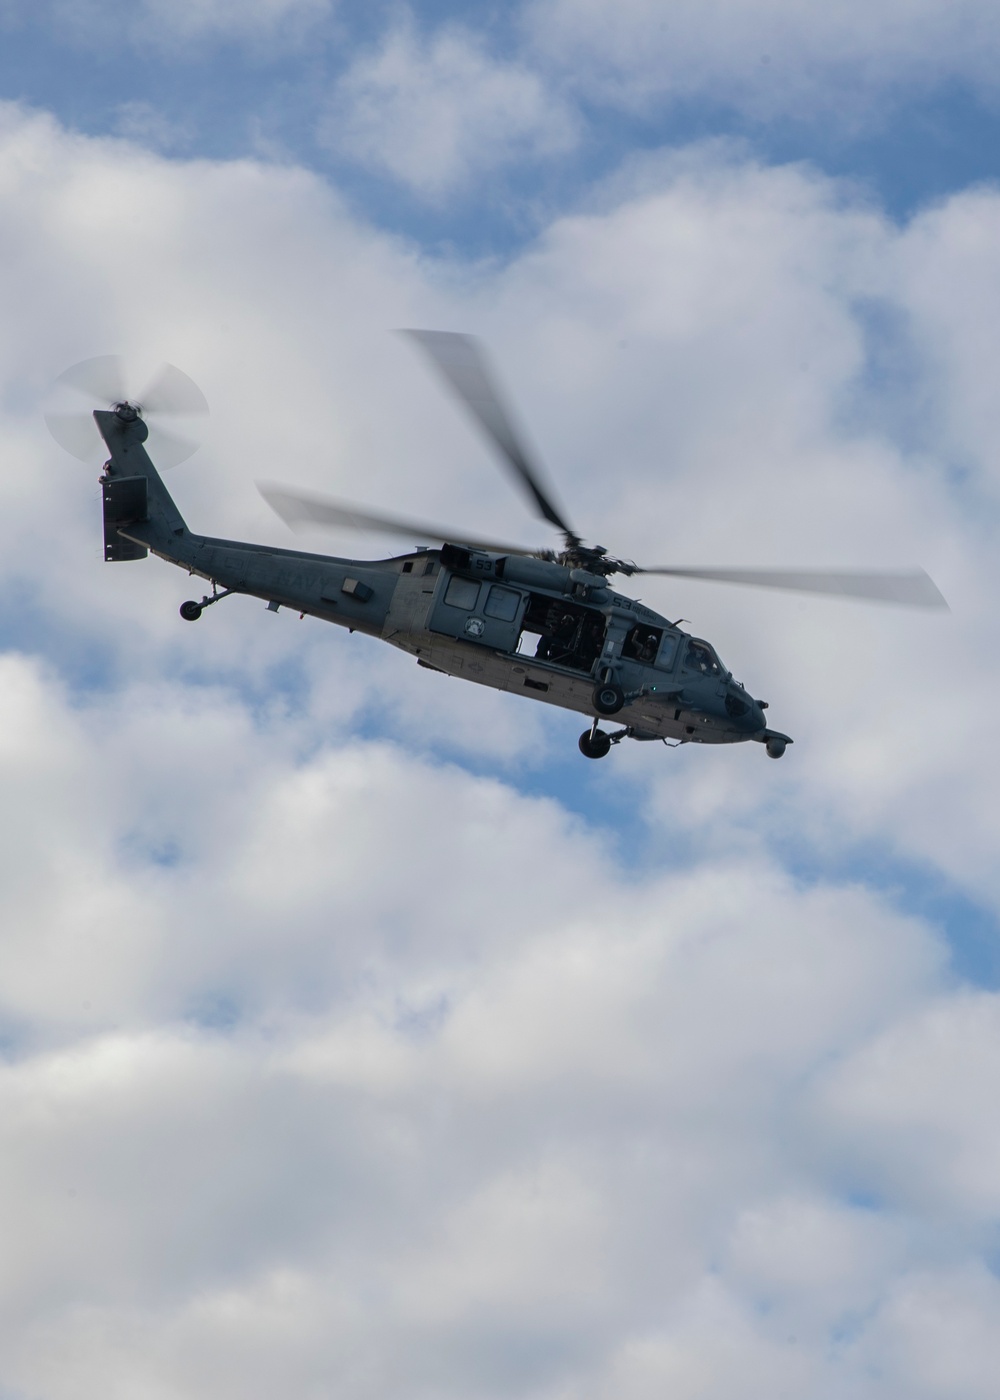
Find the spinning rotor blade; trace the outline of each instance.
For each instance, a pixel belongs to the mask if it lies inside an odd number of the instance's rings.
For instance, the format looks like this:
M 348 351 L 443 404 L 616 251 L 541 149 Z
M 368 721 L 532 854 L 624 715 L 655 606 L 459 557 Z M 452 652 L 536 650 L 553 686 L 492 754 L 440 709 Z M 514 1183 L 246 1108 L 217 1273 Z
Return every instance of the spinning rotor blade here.
M 192 379 L 176 367 L 165 362 L 161 366 L 138 399 L 144 417 L 149 413 L 188 417 L 207 415 L 210 409 L 204 395 Z
M 579 544 L 580 540 L 554 503 L 538 469 L 531 463 L 494 384 L 482 349 L 473 337 L 458 333 L 409 329 L 402 332 L 420 344 L 451 388 L 496 446 L 522 485 L 526 487 L 539 514 L 563 533 L 569 545 Z
M 93 357 L 71 367 L 55 380 L 56 407 L 44 416 L 54 439 L 73 455 L 85 461 L 95 460 L 105 449 L 92 417 L 92 410 L 129 402 L 138 408 L 150 431 L 148 448 L 157 465 L 164 469 L 175 466 L 195 452 L 199 444 L 197 439 L 164 428 L 162 418 L 194 420 L 209 414 L 207 401 L 192 379 L 174 366 L 164 363 L 151 379 L 142 393 L 131 394 L 127 362 L 119 355 Z M 87 399 L 87 407 L 70 408 L 76 395 Z
M 522 546 L 513 546 L 481 539 L 464 531 L 374 514 L 348 503 L 323 495 L 293 491 L 275 484 L 258 482 L 258 490 L 265 500 L 291 529 L 299 530 L 311 527 L 335 529 L 339 528 L 396 535 L 428 542 L 461 544 L 474 549 L 482 549 L 491 552 L 521 555 L 530 553 Z
M 97 457 L 104 445 L 92 416 L 85 413 L 48 413 L 44 415 L 46 424 L 53 438 L 61 447 L 79 460 L 88 461 Z
M 126 399 L 122 357 L 114 355 L 94 357 L 75 364 L 58 376 L 53 387 L 57 408 L 44 414 L 49 431 L 58 444 L 72 455 L 83 461 L 95 460 L 105 448 L 90 412 L 82 407 L 71 408 L 77 394 L 84 397 L 92 407 L 107 408 Z
M 65 385 L 82 393 L 89 399 L 98 401 L 103 408 L 127 399 L 123 358 L 116 354 L 91 358 L 76 364 L 65 371 L 56 379 L 56 385 Z
M 847 597 L 924 608 L 948 609 L 948 604 L 930 577 L 922 570 L 890 572 L 736 569 L 696 569 L 658 567 L 636 569 L 635 573 L 671 576 L 764 587 L 796 592 Z
M 169 470 L 186 460 L 198 450 L 200 444 L 198 440 L 186 437 L 163 428 L 156 418 L 149 424 L 150 436 L 147 445 L 157 467 L 161 470 Z
M 192 379 L 175 366 L 164 361 L 138 398 L 139 409 L 150 430 L 150 449 L 161 469 L 168 469 L 181 463 L 198 450 L 200 440 L 163 427 L 163 419 L 180 420 L 185 427 L 197 430 L 197 420 L 207 417 L 210 409 L 204 395 Z

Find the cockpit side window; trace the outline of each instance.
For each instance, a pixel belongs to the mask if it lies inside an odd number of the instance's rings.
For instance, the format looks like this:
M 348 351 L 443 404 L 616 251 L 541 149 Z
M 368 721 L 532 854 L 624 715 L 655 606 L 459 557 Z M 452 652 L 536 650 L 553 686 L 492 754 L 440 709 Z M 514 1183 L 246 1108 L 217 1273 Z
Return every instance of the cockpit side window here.
M 694 639 L 690 639 L 687 644 L 683 664 L 685 670 L 695 672 L 707 677 L 719 677 L 724 673 L 719 661 L 712 649 L 707 643 Z

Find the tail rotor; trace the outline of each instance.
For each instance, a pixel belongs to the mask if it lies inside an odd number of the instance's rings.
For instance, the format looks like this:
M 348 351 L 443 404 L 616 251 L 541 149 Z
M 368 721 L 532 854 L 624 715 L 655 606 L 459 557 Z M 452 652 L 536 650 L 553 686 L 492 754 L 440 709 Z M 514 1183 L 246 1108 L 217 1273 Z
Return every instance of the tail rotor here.
M 92 415 L 94 408 L 111 408 L 126 416 L 140 416 L 150 429 L 147 448 L 159 468 L 170 468 L 189 458 L 198 448 L 209 409 L 206 399 L 194 381 L 172 364 L 163 363 L 139 392 L 132 393 L 136 381 L 130 367 L 121 355 L 97 356 L 72 366 L 55 380 L 50 410 L 43 415 L 54 440 L 72 455 L 86 462 L 97 461 L 105 450 Z

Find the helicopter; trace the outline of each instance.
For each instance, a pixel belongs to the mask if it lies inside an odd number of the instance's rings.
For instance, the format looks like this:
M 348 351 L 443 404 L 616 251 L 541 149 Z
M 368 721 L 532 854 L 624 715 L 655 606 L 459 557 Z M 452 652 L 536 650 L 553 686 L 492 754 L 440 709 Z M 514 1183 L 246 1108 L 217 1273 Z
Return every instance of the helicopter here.
M 486 436 L 537 516 L 562 535 L 561 547 L 530 551 L 456 530 L 372 512 L 335 498 L 270 483 L 257 483 L 265 500 L 292 530 L 313 527 L 375 531 L 425 542 L 401 555 L 375 560 L 358 560 L 205 536 L 190 531 L 155 465 L 176 465 L 197 446 L 161 426 L 165 415 L 192 420 L 209 408 L 196 384 L 180 371 L 166 364 L 143 395 L 128 396 L 121 359 L 104 355 L 67 369 L 56 384 L 106 407 L 45 415 L 54 437 L 74 454 L 87 459 L 103 444 L 109 454 L 101 476 L 105 559 L 116 563 L 156 556 L 208 581 L 212 592 L 180 604 L 180 617 L 192 623 L 225 598 L 244 594 L 263 600 L 272 613 L 284 608 L 380 639 L 414 656 L 418 666 L 583 714 L 590 722 L 577 741 L 585 758 L 600 759 L 624 739 L 682 744 L 760 743 L 769 757 L 779 759 L 794 740 L 766 724 L 767 703 L 751 695 L 723 664 L 712 644 L 609 585 L 613 576 L 661 575 L 934 608 L 948 605 L 925 571 L 889 572 L 643 567 L 586 542 L 570 525 L 545 476 L 528 454 L 478 340 L 458 332 L 404 331 L 423 351 Z M 600 724 L 614 717 L 619 727 L 609 731 Z

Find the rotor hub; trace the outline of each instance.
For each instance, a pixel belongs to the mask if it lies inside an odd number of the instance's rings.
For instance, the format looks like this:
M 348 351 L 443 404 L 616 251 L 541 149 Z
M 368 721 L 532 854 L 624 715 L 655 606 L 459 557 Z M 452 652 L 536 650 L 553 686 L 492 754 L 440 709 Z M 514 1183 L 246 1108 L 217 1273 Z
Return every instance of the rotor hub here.
M 578 568 L 599 576 L 608 577 L 619 572 L 628 575 L 634 572 L 636 565 L 609 555 L 603 546 L 588 546 L 578 539 L 574 539 L 565 550 L 553 556 L 559 563 L 571 568 Z
M 135 422 L 140 416 L 140 406 L 131 403 L 127 401 L 117 402 L 113 407 L 113 411 L 120 421 L 127 423 Z

